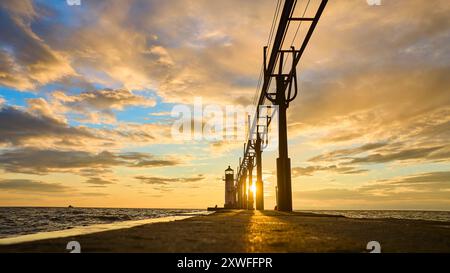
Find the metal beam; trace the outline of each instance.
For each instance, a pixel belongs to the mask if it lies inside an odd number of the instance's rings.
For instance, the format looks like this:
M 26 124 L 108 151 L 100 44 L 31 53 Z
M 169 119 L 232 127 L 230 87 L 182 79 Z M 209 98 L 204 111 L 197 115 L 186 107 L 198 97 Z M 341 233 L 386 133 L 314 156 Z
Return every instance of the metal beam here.
M 253 184 L 253 157 L 251 157 L 249 158 L 248 167 L 248 178 L 249 184 L 248 182 L 249 187 L 248 192 L 248 198 L 247 209 L 252 210 L 254 209 L 254 203 Z
M 256 209 L 259 210 L 264 210 L 264 193 L 262 177 L 262 156 L 261 143 L 262 141 L 258 132 L 254 148 L 255 150 L 257 174 L 256 187 Z
M 288 156 L 287 129 L 286 110 L 290 101 L 294 99 L 297 94 L 297 87 L 296 68 L 328 1 L 329 0 L 322 0 L 314 18 L 293 18 L 292 15 L 296 4 L 296 0 L 285 0 L 281 13 L 276 34 L 272 46 L 269 60 L 267 60 L 267 47 L 264 47 L 264 74 L 262 87 L 257 106 L 263 105 L 269 89 L 272 77 L 276 78 L 276 92 L 272 94 L 276 97 L 270 100 L 279 107 L 279 119 L 280 123 L 279 130 L 279 157 L 277 160 L 277 201 L 279 210 L 292 211 L 292 196 L 290 180 L 291 171 L 290 168 L 290 160 Z M 257 161 L 257 193 L 262 191 L 262 171 L 259 170 L 262 150 L 256 151 L 257 144 L 252 145 L 253 136 L 252 132 L 258 127 L 257 121 L 259 117 L 259 111 L 257 108 L 249 134 L 249 139 L 244 148 L 243 160 L 239 162 L 239 170 L 236 178 L 243 183 L 243 202 L 247 203 L 246 188 L 246 174 L 249 163 L 251 148 L 255 151 L 254 155 Z M 311 23 L 307 33 L 298 51 L 293 47 L 290 49 L 282 49 L 284 40 L 289 26 L 290 21 L 310 21 Z M 293 53 L 292 67 L 289 73 L 283 73 L 283 53 Z M 261 197 L 257 194 L 256 206 L 261 208 Z M 276 63 L 280 59 L 279 69 L 278 73 L 274 73 Z M 295 94 L 290 98 L 292 85 L 295 85 Z M 288 92 L 288 99 L 285 98 L 286 89 Z M 242 204 L 245 209 L 247 204 Z M 260 187 L 258 182 L 261 181 Z

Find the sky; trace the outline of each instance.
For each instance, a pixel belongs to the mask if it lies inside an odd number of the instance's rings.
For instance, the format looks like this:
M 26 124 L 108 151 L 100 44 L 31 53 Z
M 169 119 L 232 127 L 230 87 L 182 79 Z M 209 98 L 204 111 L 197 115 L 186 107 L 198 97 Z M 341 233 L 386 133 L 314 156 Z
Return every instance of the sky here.
M 174 140 L 171 130 L 174 120 L 170 113 L 175 106 L 192 106 L 195 97 L 200 98 L 204 105 L 250 105 L 254 99 L 262 61 L 262 47 L 267 44 L 277 0 L 244 1 L 239 0 L 220 1 L 82 0 L 80 6 L 69 6 L 66 1 L 32 0 L 0 1 L 0 206 L 55 206 L 185 208 L 203 208 L 224 203 L 224 170 L 230 165 L 235 169 L 245 141 L 214 140 Z M 330 0 L 298 67 L 299 97 L 288 106 L 289 153 L 292 167 L 293 205 L 295 209 L 395 209 L 450 210 L 450 6 L 446 0 L 381 0 L 381 5 L 370 5 L 364 0 Z M 263 155 L 263 176 L 266 209 L 275 206 L 276 151 L 265 151 Z M 318 5 L 318 0 L 298 0 L 297 11 L 313 14 Z M 296 44 L 307 30 L 304 24 L 299 29 Z

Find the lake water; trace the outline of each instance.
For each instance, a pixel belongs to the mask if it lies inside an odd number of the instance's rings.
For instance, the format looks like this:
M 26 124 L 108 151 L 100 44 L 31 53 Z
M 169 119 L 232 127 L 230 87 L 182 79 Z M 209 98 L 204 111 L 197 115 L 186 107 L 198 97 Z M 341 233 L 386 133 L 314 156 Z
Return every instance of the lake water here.
M 312 210 L 306 211 L 302 210 L 302 212 L 307 212 L 323 214 L 340 215 L 350 218 L 359 218 L 378 219 L 382 218 L 387 219 L 399 219 L 422 220 L 435 221 L 450 222 L 450 211 L 420 211 L 390 210 Z
M 71 229 L 77 227 L 89 226 L 99 224 L 106 224 L 125 221 L 140 220 L 164 217 L 199 213 L 205 210 L 185 209 L 147 209 L 125 208 L 65 208 L 43 207 L 0 207 L 0 238 L 44 232 Z

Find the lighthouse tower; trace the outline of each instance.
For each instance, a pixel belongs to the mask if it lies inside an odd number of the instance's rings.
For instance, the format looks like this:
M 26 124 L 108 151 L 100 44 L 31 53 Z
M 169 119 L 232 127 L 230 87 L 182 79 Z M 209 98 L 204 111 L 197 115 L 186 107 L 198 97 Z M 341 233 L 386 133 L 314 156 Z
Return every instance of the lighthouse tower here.
M 234 171 L 228 165 L 228 167 L 225 171 L 225 180 L 224 178 L 225 184 L 225 201 L 224 208 L 235 208 L 236 204 L 236 197 L 234 181 Z

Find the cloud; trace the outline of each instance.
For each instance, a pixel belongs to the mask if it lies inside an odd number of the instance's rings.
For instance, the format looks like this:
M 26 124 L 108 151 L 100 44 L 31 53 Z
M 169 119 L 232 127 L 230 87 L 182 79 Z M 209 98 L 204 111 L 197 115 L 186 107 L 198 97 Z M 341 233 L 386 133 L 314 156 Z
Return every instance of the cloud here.
M 137 95 L 130 91 L 125 89 L 118 89 L 114 90 L 110 89 L 105 89 L 101 90 L 89 91 L 74 95 L 68 95 L 60 91 L 52 93 L 53 103 L 62 108 L 64 112 L 73 112 L 81 115 L 83 117 L 78 120 L 88 123 L 111 123 L 115 122 L 115 116 L 113 110 L 121 111 L 130 106 L 135 106 L 152 107 L 156 105 L 155 99 Z
M 103 152 L 99 154 L 92 154 L 88 152 L 78 151 L 41 150 L 35 149 L 19 149 L 17 150 L 7 151 L 1 154 L 0 155 L 0 160 L 1 166 L 6 172 L 21 173 L 44 174 L 54 171 L 71 171 L 75 169 L 90 167 L 106 167 L 118 165 L 122 163 L 111 153 L 107 152 Z
M 17 1 L 3 1 L 0 6 L 0 84 L 21 90 L 31 90 L 39 86 L 49 83 L 67 76 L 76 75 L 75 70 L 71 67 L 69 58 L 64 54 L 53 49 L 40 37 L 33 30 L 31 25 L 34 20 L 39 19 L 41 15 L 35 9 L 31 1 L 19 1 L 22 3 L 17 3 Z
M 433 3 L 440 8 L 436 9 L 414 0 L 406 3 L 391 1 L 379 8 L 370 7 L 363 1 L 340 1 L 330 2 L 313 36 L 300 65 L 301 93 L 288 109 L 289 133 L 291 138 L 302 137 L 309 144 L 316 146 L 319 154 L 309 161 L 337 164 L 359 164 L 401 162 L 406 164 L 410 163 L 448 161 L 449 157 L 450 121 L 450 80 L 446 75 L 450 73 L 450 51 L 446 45 L 450 40 L 449 28 L 443 22 L 448 20 L 449 7 L 443 0 Z M 357 16 L 350 21 L 346 20 L 349 10 L 353 10 Z M 414 23 L 409 22 L 412 15 L 415 19 Z M 381 146 L 364 147 L 373 144 Z
M 198 182 L 203 180 L 206 178 L 201 174 L 197 175 L 199 176 L 190 177 L 178 178 L 164 177 L 160 177 L 150 176 L 152 177 L 144 176 L 135 176 L 134 178 L 141 181 L 142 183 L 154 185 L 165 185 L 173 183 L 181 183 Z
M 58 106 L 53 104 L 49 104 L 44 98 L 34 98 L 30 99 L 27 99 L 27 107 L 26 111 L 36 116 L 42 116 L 51 119 L 59 121 L 60 123 L 64 123 L 67 124 L 67 120 Z
M 114 88 L 124 88 L 130 90 L 143 90 L 154 89 L 165 101 L 176 102 L 190 102 L 192 95 L 204 96 L 205 101 L 224 102 L 232 102 L 239 98 L 243 98 L 248 101 L 243 94 L 253 95 L 261 61 L 261 51 L 255 49 L 261 48 L 266 41 L 271 22 L 266 18 L 271 18 L 275 5 L 271 0 L 261 1 L 257 4 L 237 1 L 218 2 L 202 1 L 195 2 L 177 1 L 168 2 L 132 0 L 126 3 L 118 2 L 106 5 L 100 1 L 84 3 L 82 12 L 66 12 L 55 9 L 46 3 L 33 4 L 27 1 L 31 16 L 21 15 L 22 21 L 26 21 L 28 27 L 12 29 L 8 23 L 9 33 L 22 35 L 32 42 L 26 43 L 21 40 L 10 38 L 7 42 L 15 51 L 43 57 L 47 62 L 41 61 L 41 71 L 37 71 L 41 77 L 47 74 L 47 79 L 41 80 L 41 84 L 52 81 L 62 82 L 69 78 L 81 78 L 86 82 Z M 18 87 L 20 81 L 27 88 L 35 85 L 34 81 L 19 71 L 8 71 L 10 86 Z M 11 8 L 4 8 L 5 18 L 18 16 Z M 5 52 L 15 65 L 20 63 L 15 55 Z M 39 36 L 31 30 L 37 28 Z M 18 75 L 25 78 L 14 79 Z M 13 64 L 4 67 L 14 68 Z M 68 19 L 60 22 L 60 18 Z M 29 44 L 30 49 L 23 46 Z M 238 4 L 240 9 L 236 10 Z
M 78 195 L 90 197 L 103 197 L 111 195 L 107 193 L 93 192 L 84 192 L 82 193 L 78 193 Z
M 360 132 L 355 132 L 351 130 L 336 130 L 320 139 L 319 142 L 326 143 L 333 143 L 349 141 L 356 139 L 364 135 Z
M 349 161 L 348 164 L 367 163 L 385 163 L 393 161 L 417 160 L 423 160 L 428 158 L 434 152 L 444 148 L 442 145 L 437 147 L 433 147 L 412 149 L 407 149 L 392 153 L 388 154 L 381 154 L 377 153 L 364 157 L 354 158 Z
M 319 136 L 319 141 L 323 144 L 350 141 L 374 141 L 412 138 L 416 132 L 426 131 L 429 135 L 433 135 L 432 127 L 445 126 L 449 120 L 448 116 L 450 97 L 446 91 L 450 86 L 450 81 L 445 79 L 444 75 L 450 72 L 450 68 L 439 68 L 434 70 L 415 71 L 411 73 L 418 83 L 412 86 L 410 80 L 410 73 L 399 71 L 373 72 L 358 71 L 339 79 L 315 83 L 305 80 L 304 92 L 296 102 L 292 103 L 292 109 L 287 113 L 296 113 L 289 117 L 291 134 L 302 134 L 307 135 L 313 132 L 327 132 L 324 136 Z M 354 94 L 360 94 L 355 99 Z M 356 85 L 355 82 L 362 82 Z
M 381 163 L 388 163 L 397 161 L 404 162 L 432 162 L 447 161 L 450 159 L 449 146 L 420 147 L 416 148 L 408 148 L 406 143 L 369 143 L 358 147 L 345 149 L 340 149 L 312 157 L 307 161 L 314 162 L 339 162 L 344 165 L 368 164 Z M 360 154 L 368 154 L 365 156 L 356 156 Z
M 348 166 L 342 167 L 334 165 L 329 165 L 331 166 L 316 166 L 298 167 L 294 167 L 291 169 L 292 173 L 292 177 L 305 176 L 311 176 L 315 174 L 317 172 L 325 171 L 326 172 L 333 172 L 341 174 L 358 174 L 363 173 L 369 171 L 365 169 L 358 169 L 354 167 L 350 167 Z
M 172 166 L 178 163 L 170 160 L 160 160 L 149 154 L 139 153 L 130 153 L 116 154 L 106 151 L 99 153 L 93 153 L 82 151 L 41 150 L 28 148 L 30 149 L 18 149 L 4 152 L 0 154 L 0 167 L 8 172 L 17 173 L 25 173 L 42 175 L 52 172 L 68 172 L 80 174 L 87 168 L 91 169 L 95 168 L 106 169 L 116 166 L 133 167 L 159 167 Z
M 171 179 L 167 178 L 155 177 L 137 176 L 135 176 L 135 179 L 140 180 L 142 183 L 156 185 L 165 185 L 169 182 L 167 181 L 171 181 Z
M 0 179 L 0 189 L 7 191 L 13 191 L 36 192 L 52 192 L 50 193 L 59 192 L 64 192 L 69 190 L 71 188 L 55 183 L 48 183 L 39 181 L 24 179 Z
M 99 186 L 102 186 L 110 184 L 114 184 L 114 182 L 110 181 L 100 177 L 90 177 L 85 183 L 91 184 Z
M 182 162 L 179 162 L 181 161 L 174 158 L 163 159 L 157 158 L 154 156 L 150 154 L 144 153 L 130 152 L 128 153 L 120 154 L 119 156 L 120 158 L 129 162 L 128 165 L 130 167 L 158 167 L 173 166 L 178 165 Z
M 150 144 L 171 142 L 170 128 L 170 124 L 144 124 L 126 123 L 120 122 L 116 124 L 114 128 L 94 128 L 82 126 L 74 126 L 69 124 L 64 115 L 61 115 L 57 107 L 40 98 L 29 99 L 27 109 L 5 105 L 0 105 L 0 143 L 9 146 L 17 148 L 24 147 L 32 147 L 42 149 L 81 149 L 92 152 L 101 152 L 105 147 L 112 148 L 130 147 L 130 145 L 146 145 Z M 148 162 L 148 165 L 152 163 L 157 164 L 157 162 Z
M 308 202 L 322 202 L 329 205 L 338 203 L 341 207 L 354 207 L 363 208 L 368 207 L 391 208 L 403 208 L 416 209 L 428 207 L 434 209 L 438 207 L 441 209 L 450 209 L 450 203 L 448 199 L 448 195 L 450 191 L 450 171 L 422 173 L 373 181 L 362 186 L 352 189 L 338 188 L 329 188 L 317 190 L 303 191 L 298 191 L 294 193 L 295 198 Z
M 128 123 L 119 123 L 113 131 L 108 133 L 115 135 L 119 142 L 126 141 L 130 144 L 151 144 L 174 143 L 177 141 L 172 138 L 171 133 L 171 124 L 145 123 L 146 124 Z
M 416 191 L 420 192 L 425 191 L 435 192 L 444 191 L 450 191 L 450 171 L 439 171 L 435 172 L 423 173 L 411 175 L 389 179 L 379 180 L 375 182 L 361 187 L 360 190 L 362 191 L 369 192 L 373 191 L 378 192 L 382 192 L 386 194 L 393 192 L 395 193 L 399 191 L 401 192 Z M 401 188 L 401 190 L 397 189 Z
M 155 167 L 170 166 L 174 166 L 179 164 L 179 162 L 175 160 L 165 160 L 155 159 L 145 160 L 145 159 L 136 163 L 133 167 Z
M 355 148 L 341 149 L 330 152 L 313 157 L 308 160 L 309 161 L 313 162 L 328 161 L 333 161 L 340 158 L 362 153 L 378 149 L 388 144 L 385 143 L 369 143 Z
M 7 18 L 18 17 L 39 27 L 39 41 L 69 56 L 71 66 L 89 82 L 133 90 L 154 89 L 165 101 L 180 102 L 190 102 L 193 95 L 203 96 L 205 100 L 223 103 L 242 99 L 247 101 L 254 95 L 261 59 L 262 47 L 266 42 L 274 9 L 276 4 L 272 1 L 249 2 L 233 1 L 220 2 L 202 1 L 172 1 L 162 4 L 156 1 L 133 1 L 105 5 L 103 1 L 86 3 L 82 12 L 66 14 L 51 8 L 44 3 L 39 4 L 40 15 L 30 1 L 23 8 L 12 8 L 12 4 L 5 4 L 4 10 Z M 308 125 L 327 122 L 332 118 L 365 108 L 373 100 L 377 104 L 402 94 L 407 97 L 401 90 L 388 93 L 384 87 L 393 83 L 384 77 L 393 73 L 394 78 L 409 79 L 420 67 L 423 79 L 447 72 L 448 50 L 446 46 L 448 38 L 446 22 L 448 8 L 445 1 L 436 1 L 436 9 L 425 6 L 421 1 L 414 0 L 406 4 L 390 3 L 376 10 L 362 1 L 349 1 L 329 3 L 302 61 L 304 85 L 302 89 L 310 94 L 301 94 L 308 103 L 302 104 L 298 120 Z M 347 21 L 348 10 L 355 10 L 359 15 L 351 22 Z M 353 94 L 359 94 L 350 100 L 340 100 L 334 105 L 337 97 L 349 98 Z M 374 92 L 363 92 L 375 86 L 383 88 Z M 66 22 L 56 21 L 63 16 L 70 17 Z M 75 24 L 71 24 L 71 16 L 76 16 Z M 413 24 L 408 19 L 412 17 L 417 18 Z M 20 48 L 16 51 L 34 52 Z M 413 93 L 410 100 L 414 99 L 415 90 L 407 93 Z M 405 79 L 397 82 L 405 86 Z M 14 45 L 22 43 L 9 41 Z
M 62 141 L 66 139 L 72 141 L 83 138 L 98 138 L 87 129 L 79 127 L 77 128 L 71 127 L 59 120 L 46 115 L 36 115 L 11 106 L 0 105 L 0 143 L 20 145 L 32 140 L 50 138 L 57 138 Z

